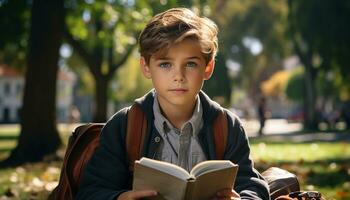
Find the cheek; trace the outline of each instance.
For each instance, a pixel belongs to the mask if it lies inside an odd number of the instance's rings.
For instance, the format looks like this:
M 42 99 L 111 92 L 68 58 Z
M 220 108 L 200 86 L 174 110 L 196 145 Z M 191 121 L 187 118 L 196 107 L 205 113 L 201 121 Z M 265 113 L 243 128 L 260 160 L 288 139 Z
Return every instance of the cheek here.
M 191 81 L 196 82 L 203 81 L 204 77 L 204 72 L 202 71 L 195 71 L 191 73 L 190 76 L 190 80 L 193 80 Z
M 166 82 L 169 80 L 171 80 L 164 75 L 160 74 L 153 74 L 152 77 L 152 81 L 155 86 L 156 84 L 158 88 L 159 87 L 165 86 Z
M 191 76 L 188 80 L 188 82 L 192 85 L 194 86 L 192 87 L 196 87 L 200 88 L 201 87 L 204 80 L 204 77 L 202 73 L 198 73 L 195 75 Z
M 165 81 L 167 81 L 161 78 L 157 78 L 155 79 L 153 78 L 152 80 L 154 84 L 158 86 L 158 87 L 165 84 L 164 80 Z

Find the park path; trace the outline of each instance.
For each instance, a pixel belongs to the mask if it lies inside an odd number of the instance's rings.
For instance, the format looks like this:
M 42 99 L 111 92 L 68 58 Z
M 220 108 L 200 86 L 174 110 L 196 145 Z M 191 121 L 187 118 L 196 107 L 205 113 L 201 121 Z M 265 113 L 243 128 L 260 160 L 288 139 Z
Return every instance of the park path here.
M 264 131 L 264 135 L 260 138 L 268 140 L 274 142 L 288 141 L 295 142 L 310 142 L 323 141 L 328 142 L 339 141 L 350 142 L 350 132 L 322 132 L 302 133 L 302 123 L 288 123 L 288 121 L 284 119 L 268 119 L 265 126 Z M 259 127 L 259 122 L 253 119 L 251 120 L 246 120 L 242 119 L 242 123 L 244 127 L 249 138 L 254 139 L 259 138 L 257 134 Z M 68 134 L 79 124 L 59 124 L 59 129 Z M 0 124 L 0 131 L 6 129 L 15 129 L 19 130 L 19 124 Z
M 331 142 L 339 141 L 350 142 L 350 132 L 336 132 L 332 131 L 328 132 L 318 132 L 302 133 L 302 123 L 289 123 L 284 119 L 270 119 L 266 121 L 264 131 L 264 135 L 260 137 L 260 138 L 275 142 L 291 141 L 292 142 L 314 142 L 318 141 Z M 242 120 L 243 125 L 249 138 L 255 139 L 259 138 L 257 133 L 259 129 L 259 123 L 257 120 L 253 120 L 245 121 L 247 120 Z

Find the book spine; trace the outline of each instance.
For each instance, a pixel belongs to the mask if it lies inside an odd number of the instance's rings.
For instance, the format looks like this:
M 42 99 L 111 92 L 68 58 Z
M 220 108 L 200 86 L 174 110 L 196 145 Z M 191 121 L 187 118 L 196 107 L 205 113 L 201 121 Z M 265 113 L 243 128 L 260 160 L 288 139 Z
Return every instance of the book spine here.
M 195 180 L 191 179 L 189 180 L 188 180 L 186 189 L 185 198 L 184 200 L 191 200 L 193 199 L 194 191 L 195 184 Z

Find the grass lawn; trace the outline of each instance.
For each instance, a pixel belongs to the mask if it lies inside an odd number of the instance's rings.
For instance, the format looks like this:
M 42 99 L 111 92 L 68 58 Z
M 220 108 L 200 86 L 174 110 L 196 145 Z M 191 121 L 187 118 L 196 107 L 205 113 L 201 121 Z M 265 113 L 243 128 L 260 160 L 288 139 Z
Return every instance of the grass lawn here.
M 305 143 L 299 144 L 287 143 L 270 143 L 267 141 L 257 141 L 251 140 L 252 156 L 255 161 L 256 168 L 261 172 L 269 167 L 274 166 L 280 167 L 289 170 L 297 175 L 303 190 L 320 190 L 326 199 L 350 199 L 350 151 L 349 144 L 340 142 L 330 143 Z M 33 199 L 46 199 L 48 194 L 56 185 L 59 177 L 61 162 L 48 158 L 47 161 L 34 164 L 29 164 L 15 168 L 3 169 L 0 170 L 0 199 Z M 0 159 L 5 158 L 16 143 L 15 139 L 18 134 L 19 129 L 14 125 L 9 127 L 0 127 Z M 73 128 L 65 126 L 60 126 L 59 129 L 66 143 L 68 132 Z M 61 149 L 59 154 L 64 155 L 64 149 Z
M 287 143 L 279 143 L 257 142 L 251 141 L 252 152 L 252 156 L 259 171 L 263 171 L 269 167 L 274 166 L 280 167 L 296 174 L 301 185 L 301 190 L 319 190 L 326 199 L 350 199 L 350 152 L 349 143 L 342 142 L 328 143 L 319 142 L 313 143 L 303 143 L 299 144 Z

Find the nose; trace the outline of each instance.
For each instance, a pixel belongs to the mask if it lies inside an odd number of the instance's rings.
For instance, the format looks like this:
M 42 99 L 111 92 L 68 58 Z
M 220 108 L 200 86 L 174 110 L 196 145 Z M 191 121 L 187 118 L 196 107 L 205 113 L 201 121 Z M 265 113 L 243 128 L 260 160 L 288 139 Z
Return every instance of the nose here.
M 175 67 L 174 70 L 173 80 L 176 82 L 184 82 L 185 76 L 185 69 L 182 67 Z

